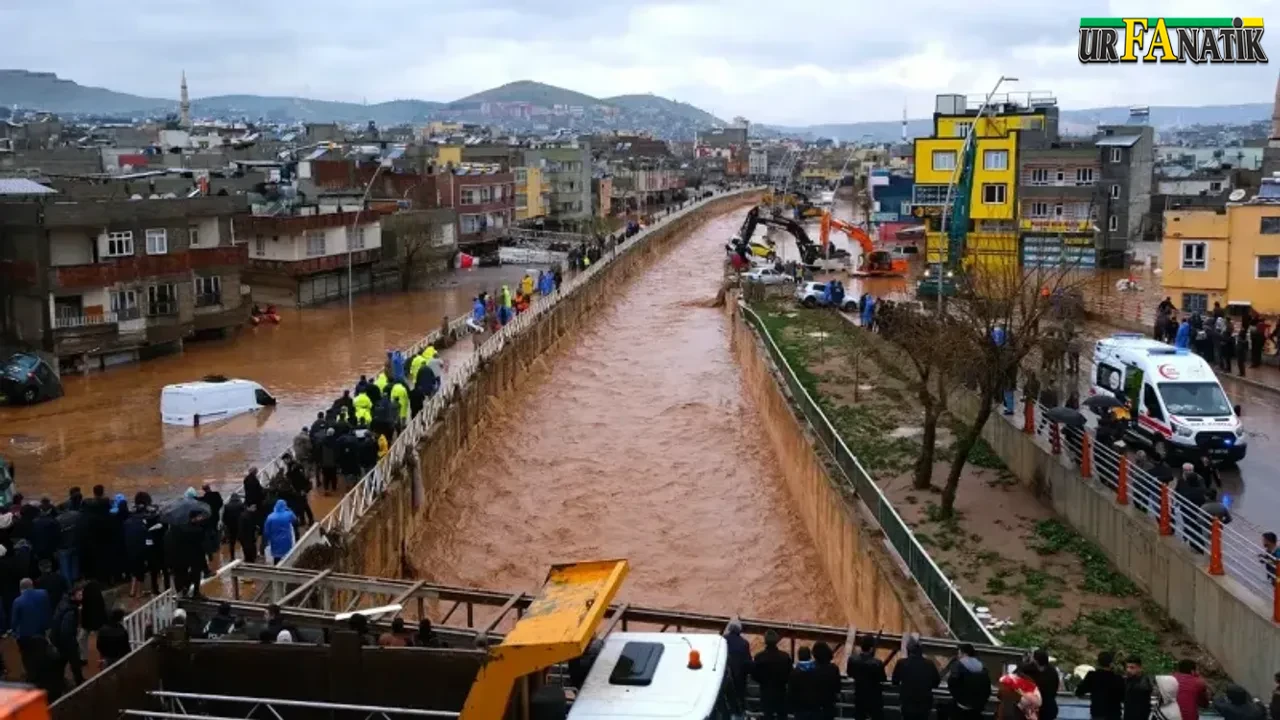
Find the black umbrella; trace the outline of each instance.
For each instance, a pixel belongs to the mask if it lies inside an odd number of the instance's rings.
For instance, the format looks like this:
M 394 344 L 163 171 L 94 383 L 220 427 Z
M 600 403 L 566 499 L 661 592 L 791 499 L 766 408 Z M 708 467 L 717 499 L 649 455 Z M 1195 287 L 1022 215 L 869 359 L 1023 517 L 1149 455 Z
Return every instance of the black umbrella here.
M 1078 411 L 1067 407 L 1055 407 L 1047 410 L 1043 413 L 1044 417 L 1050 421 L 1070 427 L 1084 427 L 1087 423 L 1085 416 Z
M 197 510 L 206 515 L 210 515 L 211 511 L 208 505 L 193 498 L 183 496 L 161 509 L 161 519 L 167 524 L 184 526 L 190 523 L 190 514 L 192 510 Z
M 1126 403 L 1109 394 L 1095 395 L 1084 400 L 1082 404 L 1089 409 L 1099 413 L 1114 408 L 1121 407 L 1125 407 Z

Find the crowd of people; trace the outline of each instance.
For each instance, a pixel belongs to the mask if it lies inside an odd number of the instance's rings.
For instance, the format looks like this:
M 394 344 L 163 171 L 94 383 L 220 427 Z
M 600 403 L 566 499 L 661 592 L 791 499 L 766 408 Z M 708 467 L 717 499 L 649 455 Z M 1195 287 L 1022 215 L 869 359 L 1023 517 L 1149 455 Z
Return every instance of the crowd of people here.
M 1184 315 L 1180 321 L 1176 320 L 1177 310 L 1167 296 L 1158 306 L 1153 331 L 1154 338 L 1180 348 L 1189 349 L 1228 374 L 1235 363 L 1240 377 L 1246 377 L 1246 367 L 1259 368 L 1267 341 L 1274 343 L 1280 338 L 1280 326 L 1271 329 L 1255 309 L 1238 318 L 1238 325 L 1216 301 L 1208 318 L 1198 311 Z
M 731 622 L 725 636 L 728 647 L 727 671 L 732 688 L 733 717 L 746 717 L 748 681 L 754 680 L 759 688 L 760 712 L 764 720 L 830 720 L 843 715 L 838 707 L 847 680 L 852 683 L 853 717 L 859 720 L 884 720 L 886 684 L 897 690 L 902 720 L 928 720 L 933 713 L 941 720 L 981 720 L 994 696 L 996 720 L 1054 720 L 1059 716 L 1058 697 L 1066 683 L 1046 648 L 1037 649 L 993 683 L 991 675 L 969 643 L 960 643 L 956 656 L 942 669 L 925 655 L 918 636 L 904 636 L 903 644 L 884 657 L 877 656 L 878 636 L 849 634 L 843 647 L 851 648 L 842 673 L 830 644 L 820 641 L 798 649 L 794 657 L 779 648 L 779 636 L 772 630 L 765 634 L 765 648 L 754 655 L 738 621 Z M 1153 676 L 1145 672 L 1141 657 L 1128 656 L 1122 670 L 1116 670 L 1114 652 L 1101 652 L 1096 666 L 1087 669 L 1074 690 L 1075 696 L 1089 699 L 1091 720 L 1199 720 L 1200 709 L 1212 708 L 1226 720 L 1280 720 L 1280 672 L 1276 677 L 1277 686 L 1266 708 L 1238 685 L 1228 685 L 1222 694 L 1212 700 L 1193 660 L 1181 660 L 1172 674 Z M 944 686 L 950 698 L 936 704 L 934 691 Z

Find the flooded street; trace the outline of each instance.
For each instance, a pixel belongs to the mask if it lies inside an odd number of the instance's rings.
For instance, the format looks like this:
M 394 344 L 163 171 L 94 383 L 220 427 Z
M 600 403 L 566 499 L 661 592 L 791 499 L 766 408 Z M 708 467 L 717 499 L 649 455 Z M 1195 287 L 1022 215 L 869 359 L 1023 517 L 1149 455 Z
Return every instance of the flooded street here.
M 738 373 L 729 343 L 729 322 L 722 309 L 709 307 L 721 282 L 723 246 L 742 220 L 740 211 L 707 222 L 631 282 L 621 295 L 604 305 L 601 316 L 535 365 L 534 374 L 503 406 L 440 503 L 425 532 L 411 541 L 411 556 L 421 577 L 438 582 L 503 589 L 536 588 L 550 562 L 624 556 L 633 569 L 620 601 L 674 608 L 843 624 L 830 584 L 781 479 L 778 463 Z
M 510 266 L 451 273 L 430 288 L 409 293 L 357 296 L 352 314 L 343 301 L 312 309 L 282 309 L 282 323 L 244 329 L 233 339 L 187 343 L 183 353 L 82 376 L 65 376 L 65 397 L 31 407 L 0 407 L 0 453 L 16 464 L 18 490 L 34 501 L 44 494 L 59 500 L 70 486 L 105 485 L 109 492 L 133 493 L 145 489 L 162 498 L 203 482 L 238 481 L 250 465 L 262 464 L 287 448 L 294 434 L 364 372 L 377 371 L 388 349 L 402 349 L 440 325 L 444 313 L 453 316 L 466 312 L 477 289 L 519 279 L 525 268 Z M 279 400 L 277 406 L 201 428 L 166 426 L 160 422 L 159 399 L 163 385 L 200 379 L 212 373 L 258 381 Z

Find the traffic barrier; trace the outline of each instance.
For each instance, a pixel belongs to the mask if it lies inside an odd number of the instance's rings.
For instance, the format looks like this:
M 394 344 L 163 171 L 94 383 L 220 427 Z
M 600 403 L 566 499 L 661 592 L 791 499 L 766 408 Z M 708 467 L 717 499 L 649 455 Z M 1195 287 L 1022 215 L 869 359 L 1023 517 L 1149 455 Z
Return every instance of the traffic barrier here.
M 1172 491 L 1168 484 L 1160 485 L 1160 505 L 1159 528 L 1160 534 L 1164 536 L 1169 536 L 1173 534 L 1172 523 L 1172 508 L 1171 497 Z
M 1226 574 L 1223 568 L 1222 553 L 1222 523 L 1220 518 L 1215 517 L 1212 522 L 1210 540 L 1210 557 L 1208 571 L 1210 575 L 1220 576 Z
M 1092 477 L 1093 454 L 1092 449 L 1092 437 L 1086 433 L 1081 434 L 1081 449 L 1080 468 L 1081 476 L 1085 478 Z
M 1127 455 L 1120 455 L 1117 477 L 1117 488 L 1116 503 L 1122 505 L 1129 505 L 1129 475 L 1130 461 Z
M 1025 404 L 1024 413 L 1024 421 L 1023 432 L 1027 434 L 1033 434 L 1036 432 L 1035 423 L 1035 405 L 1031 403 Z

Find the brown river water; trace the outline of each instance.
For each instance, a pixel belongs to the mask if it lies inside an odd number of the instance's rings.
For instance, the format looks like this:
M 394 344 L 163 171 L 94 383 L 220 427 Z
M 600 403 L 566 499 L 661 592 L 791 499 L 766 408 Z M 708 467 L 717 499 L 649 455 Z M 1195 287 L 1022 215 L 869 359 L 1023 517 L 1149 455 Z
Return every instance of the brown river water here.
M 285 309 L 279 325 L 246 328 L 232 339 L 187 343 L 182 353 L 91 374 L 64 377 L 65 397 L 30 407 L 0 407 L 0 453 L 16 464 L 18 490 L 32 500 L 46 494 L 55 499 L 65 497 L 67 488 L 78 485 L 85 490 L 98 483 L 129 496 L 142 489 L 163 498 L 204 482 L 224 484 L 240 480 L 250 465 L 264 463 L 288 447 L 294 434 L 364 372 L 377 371 L 388 348 L 403 349 L 440 325 L 443 314 L 455 315 L 468 311 L 476 290 L 518 280 L 525 268 L 510 266 L 454 272 L 431 288 L 412 292 L 356 297 L 350 314 L 345 301 L 310 309 Z M 256 380 L 277 398 L 278 406 L 202 428 L 167 427 L 160 422 L 159 399 L 163 385 L 196 380 L 209 373 Z
M 461 469 L 426 530 L 409 545 L 419 576 L 435 581 L 508 590 L 536 588 L 551 562 L 620 557 L 630 560 L 631 576 L 621 593 L 623 601 L 663 607 L 843 624 L 828 580 L 780 476 L 781 471 L 731 354 L 728 320 L 723 310 L 711 307 L 722 277 L 722 247 L 741 222 L 740 211 L 707 221 L 637 277 L 601 311 L 600 316 L 535 365 L 535 375 L 507 401 Z

